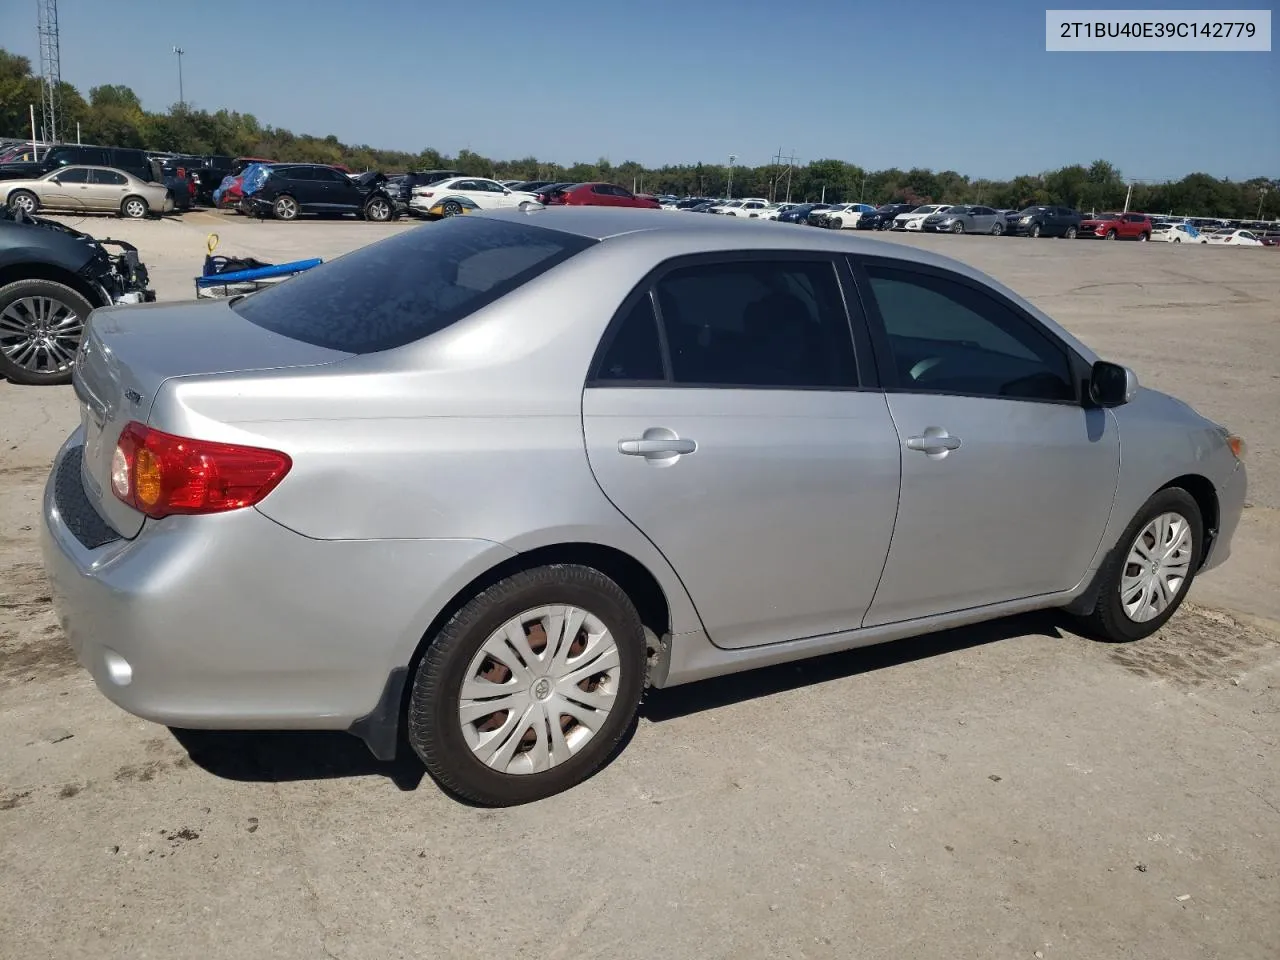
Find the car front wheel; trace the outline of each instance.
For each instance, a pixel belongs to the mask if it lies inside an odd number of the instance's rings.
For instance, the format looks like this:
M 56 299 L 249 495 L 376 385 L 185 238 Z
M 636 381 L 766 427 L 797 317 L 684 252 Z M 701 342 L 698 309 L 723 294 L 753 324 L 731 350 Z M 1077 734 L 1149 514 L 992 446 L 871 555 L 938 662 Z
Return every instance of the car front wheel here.
M 392 218 L 393 210 L 391 203 L 382 197 L 375 197 L 369 201 L 364 210 L 365 219 L 374 222 L 387 222 Z
M 0 375 L 14 383 L 28 385 L 68 384 L 86 319 L 94 307 L 82 294 L 64 284 L 38 279 L 24 279 L 0 287 Z
M 1159 491 L 1139 510 L 1101 570 L 1099 591 L 1093 611 L 1083 618 L 1089 632 L 1103 639 L 1115 642 L 1133 641 L 1150 635 L 1166 623 L 1182 603 L 1200 564 L 1203 533 L 1202 515 L 1194 498 L 1183 488 L 1171 487 Z
M 601 769 L 633 721 L 644 689 L 647 655 L 645 634 L 637 611 L 625 592 L 611 579 L 591 567 L 555 564 L 517 573 L 480 592 L 454 614 L 429 644 L 414 678 L 408 712 L 408 739 L 433 777 L 449 791 L 474 803 L 503 806 L 535 801 L 567 789 Z

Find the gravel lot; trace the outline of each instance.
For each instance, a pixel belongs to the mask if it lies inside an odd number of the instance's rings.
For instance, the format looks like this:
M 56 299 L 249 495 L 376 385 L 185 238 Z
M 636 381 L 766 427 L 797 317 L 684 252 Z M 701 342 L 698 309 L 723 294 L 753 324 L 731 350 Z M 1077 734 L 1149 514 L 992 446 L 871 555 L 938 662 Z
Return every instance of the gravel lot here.
M 1189 602 L 1162 632 L 1132 647 L 1088 642 L 1053 615 L 1028 616 L 653 694 L 627 750 L 587 785 L 530 807 L 484 812 L 448 800 L 414 764 L 380 765 L 346 734 L 182 735 L 126 716 L 100 696 L 66 650 L 50 608 L 37 554 L 38 498 L 52 455 L 77 418 L 71 390 L 0 387 L 0 923 L 0 957 L 315 958 L 479 957 L 870 958 L 1104 957 L 1274 959 L 1280 930 L 1280 552 L 1280 255 L 1274 251 L 939 236 L 890 239 L 937 249 L 975 264 L 1030 298 L 1111 359 L 1132 365 L 1145 383 L 1174 392 L 1250 441 L 1251 496 L 1230 563 L 1196 583 Z M 222 235 L 221 252 L 277 260 L 334 255 L 403 228 L 360 223 L 257 223 L 199 212 L 161 222 L 86 221 L 82 229 L 138 243 L 162 300 L 189 298 L 209 231 Z

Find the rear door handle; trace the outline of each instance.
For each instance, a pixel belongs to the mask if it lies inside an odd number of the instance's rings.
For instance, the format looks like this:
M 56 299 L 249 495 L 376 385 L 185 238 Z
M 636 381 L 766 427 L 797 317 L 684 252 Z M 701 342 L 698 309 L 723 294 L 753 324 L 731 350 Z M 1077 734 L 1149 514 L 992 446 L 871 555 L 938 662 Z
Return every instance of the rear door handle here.
M 618 444 L 618 451 L 625 455 L 652 457 L 662 457 L 695 453 L 697 446 L 695 441 L 688 439 L 663 439 L 636 439 L 620 440 Z
M 947 436 L 920 436 L 907 438 L 907 449 L 926 452 L 937 452 L 943 450 L 955 450 L 961 446 L 961 440 L 955 437 Z

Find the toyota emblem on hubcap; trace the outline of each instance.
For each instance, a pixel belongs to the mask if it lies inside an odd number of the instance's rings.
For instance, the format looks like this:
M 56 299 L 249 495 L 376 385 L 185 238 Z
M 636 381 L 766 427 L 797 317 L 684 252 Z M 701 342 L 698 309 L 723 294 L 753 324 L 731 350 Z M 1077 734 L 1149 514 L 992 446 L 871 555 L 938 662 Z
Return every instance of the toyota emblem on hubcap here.
M 540 700 L 545 700 L 550 696 L 552 688 L 551 682 L 546 678 L 542 678 L 536 682 L 533 688 L 533 693 L 534 697 Z

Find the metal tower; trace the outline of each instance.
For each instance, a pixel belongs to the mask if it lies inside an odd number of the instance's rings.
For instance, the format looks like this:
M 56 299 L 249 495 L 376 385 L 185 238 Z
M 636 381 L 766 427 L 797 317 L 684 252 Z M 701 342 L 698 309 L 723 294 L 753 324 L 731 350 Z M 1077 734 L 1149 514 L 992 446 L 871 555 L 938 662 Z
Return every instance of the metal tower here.
M 47 143 L 57 142 L 60 107 L 60 43 L 56 0 L 37 0 L 40 68 L 42 92 L 42 114 L 43 136 Z

